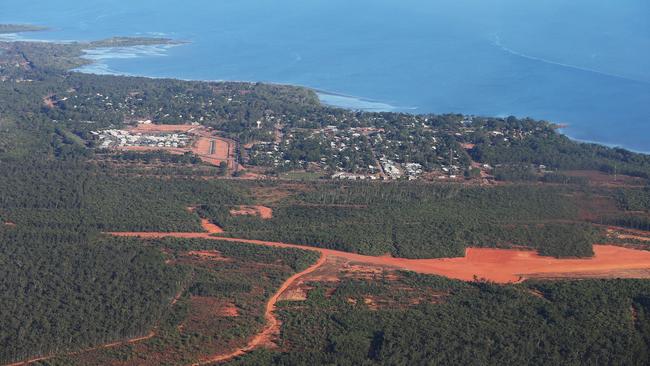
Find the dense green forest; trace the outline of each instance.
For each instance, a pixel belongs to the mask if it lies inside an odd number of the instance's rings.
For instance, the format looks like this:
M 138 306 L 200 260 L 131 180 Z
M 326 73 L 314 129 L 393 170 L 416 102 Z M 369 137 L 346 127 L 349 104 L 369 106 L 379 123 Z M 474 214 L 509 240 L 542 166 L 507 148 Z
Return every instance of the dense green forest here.
M 100 237 L 69 231 L 0 226 L 0 287 L 1 291 L 0 304 L 0 364 L 33 356 L 87 348 L 98 344 L 146 334 L 163 314 L 177 291 L 184 276 L 184 270 L 164 265 L 162 254 L 157 250 L 143 246 L 137 240 Z
M 279 350 L 264 350 L 256 351 L 231 364 L 236 365 L 304 365 L 325 364 L 348 365 L 578 365 L 647 365 L 650 352 L 650 330 L 648 326 L 650 311 L 650 285 L 647 281 L 631 280 L 536 282 L 506 286 L 483 283 L 466 283 L 437 277 L 404 273 L 397 282 L 378 279 L 372 282 L 350 279 L 345 280 L 332 292 L 328 284 L 318 284 L 305 302 L 285 302 L 281 310 L 283 329 Z
M 524 139 L 511 139 L 507 141 L 484 134 L 475 136 L 472 141 L 475 145 L 468 153 L 477 161 L 493 164 L 519 164 L 523 163 L 540 165 L 545 165 L 550 168 L 559 169 L 597 170 L 608 173 L 615 173 L 641 177 L 646 179 L 650 178 L 650 156 L 632 152 L 619 148 L 610 148 L 596 144 L 578 143 L 558 133 L 551 126 L 541 128 L 537 127 L 534 133 Z M 503 121 L 489 121 L 491 128 L 499 127 L 511 129 L 515 126 L 519 126 L 523 122 L 516 119 L 508 119 Z
M 201 231 L 198 217 L 187 210 L 189 206 L 210 202 L 226 204 L 245 203 L 244 191 L 226 182 L 213 180 L 209 181 L 189 178 L 172 178 L 164 179 L 121 175 L 117 172 L 108 172 L 93 164 L 69 162 L 43 162 L 33 161 L 30 166 L 25 163 L 0 163 L 0 169 L 7 174 L 0 176 L 0 217 L 23 227 L 44 228 L 67 230 L 92 229 L 102 231 Z
M 202 240 L 165 239 L 146 241 L 149 250 L 160 249 L 164 252 L 169 267 L 186 274 L 182 282 L 183 291 L 177 301 L 160 318 L 153 338 L 134 345 L 124 345 L 109 349 L 86 352 L 79 355 L 63 356 L 47 361 L 56 364 L 85 366 L 110 364 L 125 360 L 131 364 L 169 365 L 191 364 L 203 356 L 226 351 L 245 343 L 246 339 L 260 330 L 265 325 L 264 315 L 266 301 L 291 274 L 304 269 L 317 259 L 318 253 L 294 249 L 283 249 L 262 247 L 251 244 Z M 218 254 L 222 260 L 203 259 L 191 254 L 193 250 L 211 251 Z M 224 316 L 219 313 L 224 306 L 235 310 L 237 316 Z
M 374 255 L 391 254 L 398 257 L 419 258 L 463 256 L 465 247 L 497 246 L 501 247 L 524 246 L 537 249 L 544 255 L 560 257 L 589 256 L 593 253 L 591 247 L 600 238 L 598 230 L 578 221 L 578 199 L 566 198 L 572 193 L 571 188 L 564 188 L 522 185 L 485 188 L 443 184 L 404 183 L 400 184 L 355 183 L 321 183 L 304 189 L 308 192 L 293 196 L 273 206 L 273 219 L 262 219 L 258 217 L 230 216 L 230 205 L 202 205 L 198 212 L 224 228 L 229 236 L 290 242 Z

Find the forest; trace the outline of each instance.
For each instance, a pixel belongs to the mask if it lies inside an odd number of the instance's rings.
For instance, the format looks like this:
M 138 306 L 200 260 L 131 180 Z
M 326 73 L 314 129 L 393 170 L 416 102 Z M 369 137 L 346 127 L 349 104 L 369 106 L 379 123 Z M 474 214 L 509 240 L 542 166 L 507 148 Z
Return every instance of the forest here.
M 15 227 L 7 228 L 0 225 L 0 288 L 4 295 L 0 297 L 0 364 L 35 356 L 87 348 L 95 345 L 146 334 L 164 313 L 169 303 L 179 289 L 184 270 L 164 265 L 162 254 L 158 250 L 143 246 L 134 239 L 107 238 L 89 234 L 66 231 Z
M 152 338 L 133 344 L 124 344 L 106 349 L 91 350 L 75 355 L 61 355 L 48 361 L 55 365 L 84 366 L 98 366 L 120 362 L 132 365 L 177 365 L 192 364 L 203 357 L 228 351 L 245 343 L 248 338 L 264 326 L 265 303 L 285 279 L 293 273 L 304 269 L 316 260 L 317 253 L 293 249 L 266 248 L 249 244 L 202 240 L 163 239 L 146 241 L 146 245 L 153 250 L 164 250 L 167 266 L 185 274 L 180 285 L 182 287 L 176 300 L 159 319 L 154 329 L 155 334 Z M 217 254 L 219 259 L 196 255 L 193 250 Z
M 189 178 L 183 177 L 166 179 L 121 175 L 118 171 L 108 172 L 93 164 L 74 162 L 45 162 L 33 161 L 31 166 L 25 163 L 0 163 L 0 169 L 7 174 L 0 175 L 0 218 L 23 227 L 48 228 L 64 230 L 128 231 L 202 231 L 198 217 L 188 211 L 188 207 L 209 202 L 228 204 L 241 204 L 247 202 L 243 190 L 226 182 L 213 180 L 207 182 L 199 178 Z
M 552 169 L 571 170 L 596 170 L 612 174 L 616 173 L 639 177 L 646 179 L 650 178 L 650 155 L 635 153 L 619 148 L 611 148 L 596 144 L 578 143 L 559 133 L 550 126 L 540 128 L 531 135 L 523 139 L 513 139 L 505 142 L 501 139 L 494 138 L 484 135 L 476 136 L 472 142 L 476 145 L 468 152 L 476 161 L 493 164 L 525 164 L 545 165 Z M 503 123 L 507 126 L 516 125 L 521 122 L 515 119 Z
M 467 283 L 431 276 L 402 273 L 397 281 L 347 279 L 331 288 L 331 283 L 316 283 L 305 302 L 285 302 L 281 310 L 283 329 L 279 350 L 258 350 L 236 361 L 231 365 L 304 365 L 325 364 L 348 365 L 550 365 L 583 365 L 588 364 L 647 365 L 650 352 L 650 283 L 642 280 L 533 281 L 522 284 L 505 286 L 482 282 Z
M 203 205 L 198 208 L 198 212 L 224 228 L 227 235 L 243 238 L 261 239 L 303 244 L 373 255 L 390 254 L 397 257 L 416 258 L 449 257 L 463 256 L 466 247 L 503 247 L 522 246 L 537 249 L 544 255 L 559 257 L 587 257 L 593 254 L 591 246 L 601 238 L 599 230 L 578 219 L 579 201 L 565 198 L 572 188 L 561 188 L 520 185 L 487 188 L 440 184 L 404 183 L 399 184 L 355 183 L 317 183 L 304 189 L 306 192 L 294 195 L 274 204 L 272 219 L 229 215 L 233 206 Z

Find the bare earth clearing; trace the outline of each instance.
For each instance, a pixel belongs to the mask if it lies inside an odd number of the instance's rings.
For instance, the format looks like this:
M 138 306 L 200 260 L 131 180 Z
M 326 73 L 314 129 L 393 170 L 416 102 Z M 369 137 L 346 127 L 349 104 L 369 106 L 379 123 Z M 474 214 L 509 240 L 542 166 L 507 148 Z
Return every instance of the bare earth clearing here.
M 230 210 L 230 214 L 233 216 L 258 216 L 263 219 L 272 219 L 272 209 L 268 207 L 262 206 L 240 206 L 235 209 Z
M 531 276 L 539 277 L 543 273 L 554 274 L 563 273 L 569 277 L 573 274 L 577 277 L 586 272 L 599 274 L 602 278 L 617 277 L 619 272 L 629 274 L 629 270 L 639 270 L 650 269 L 650 252 L 609 245 L 593 245 L 595 257 L 576 259 L 561 259 L 540 256 L 537 252 L 529 250 L 482 248 L 466 248 L 465 257 L 453 258 L 417 259 L 394 258 L 389 256 L 376 257 L 301 245 L 267 241 L 211 236 L 224 231 L 203 219 L 205 233 L 118 232 L 110 234 L 118 236 L 132 236 L 144 238 L 161 238 L 166 237 L 189 238 L 197 238 L 235 242 L 241 242 L 274 247 L 303 249 L 317 251 L 326 256 L 339 257 L 353 262 L 395 269 L 407 270 L 425 274 L 434 274 L 467 281 L 482 279 L 500 283 L 511 283 L 521 281 Z
M 180 238 L 195 238 L 247 243 L 280 248 L 294 248 L 317 251 L 321 254 L 319 261 L 305 270 L 292 276 L 284 283 L 267 303 L 265 312 L 266 326 L 244 346 L 226 354 L 219 354 L 206 357 L 193 365 L 201 365 L 226 361 L 244 354 L 260 346 L 273 346 L 272 340 L 279 332 L 280 323 L 273 313 L 278 300 L 300 300 L 306 298 L 306 281 L 336 281 L 341 272 L 353 272 L 369 278 L 385 275 L 386 270 L 406 270 L 426 274 L 433 274 L 466 281 L 485 280 L 503 284 L 521 282 L 528 278 L 650 278 L 650 252 L 609 245 L 594 245 L 594 257 L 584 259 L 560 259 L 540 256 L 536 251 L 511 249 L 467 248 L 464 258 L 415 259 L 394 258 L 389 256 L 375 257 L 333 250 L 286 243 L 222 237 L 216 237 L 212 235 L 223 233 L 222 229 L 204 219 L 203 226 L 206 232 L 198 233 L 115 232 L 110 235 L 149 238 L 175 237 Z M 258 214 L 263 217 L 263 213 L 256 209 L 241 214 Z
M 196 139 L 192 146 L 186 148 L 137 146 L 129 146 L 119 147 L 118 150 L 137 151 L 144 152 L 162 150 L 172 154 L 183 154 L 187 152 L 192 152 L 201 158 L 205 163 L 218 166 L 223 162 L 227 163 L 229 169 L 235 169 L 235 151 L 236 145 L 235 141 L 225 138 L 217 136 L 209 129 L 201 126 L 187 125 L 169 125 L 147 124 L 139 124 L 128 129 L 132 133 L 169 133 L 174 132 L 194 135 Z
M 281 248 L 296 248 L 305 250 L 318 251 L 321 255 L 317 262 L 305 270 L 288 278 L 268 301 L 265 310 L 266 326 L 243 346 L 230 352 L 205 356 L 192 365 L 203 365 L 227 361 L 260 347 L 272 347 L 274 338 L 279 335 L 280 322 L 274 313 L 278 300 L 305 300 L 309 287 L 306 282 L 323 281 L 327 282 L 338 281 L 341 276 L 352 276 L 369 279 L 394 277 L 393 270 L 404 270 L 427 274 L 433 274 L 466 281 L 485 280 L 503 284 L 521 282 L 528 278 L 562 279 L 567 278 L 650 278 L 650 252 L 610 245 L 593 245 L 595 257 L 583 259 L 559 259 L 541 256 L 534 251 L 514 249 L 467 248 L 464 258 L 408 259 L 386 256 L 376 257 L 308 246 L 268 241 L 221 237 L 213 235 L 224 233 L 223 229 L 207 220 L 201 219 L 205 232 L 198 233 L 138 232 L 114 232 L 109 235 L 149 239 L 170 237 L 181 238 L 192 238 L 238 242 Z M 272 213 L 270 208 L 262 206 L 243 206 L 231 214 L 257 215 L 267 219 Z M 217 261 L 224 260 L 217 251 L 191 251 L 188 255 Z M 121 344 L 138 342 L 153 337 L 155 330 L 146 336 L 91 348 L 113 347 Z M 217 315 L 237 316 L 237 309 L 222 303 Z M 17 366 L 45 360 L 50 357 L 42 357 L 10 365 Z M 366 305 L 372 307 L 376 301 L 367 298 Z

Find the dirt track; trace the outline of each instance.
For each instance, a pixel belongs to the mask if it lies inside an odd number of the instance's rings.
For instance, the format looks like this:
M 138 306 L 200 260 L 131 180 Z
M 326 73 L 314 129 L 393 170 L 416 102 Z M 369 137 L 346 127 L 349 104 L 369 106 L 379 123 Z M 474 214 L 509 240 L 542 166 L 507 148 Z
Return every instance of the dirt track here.
M 131 344 L 143 341 L 152 338 L 156 335 L 156 331 L 152 330 L 147 335 L 126 340 L 122 341 L 118 341 L 110 343 L 100 345 L 90 348 L 79 351 L 67 353 L 64 355 L 68 356 L 72 356 L 100 349 L 105 349 L 112 348 L 118 346 L 127 344 Z M 62 356 L 59 354 L 55 355 L 41 356 L 40 357 L 5 365 L 3 366 L 23 366 L 42 361 L 45 361 L 56 356 Z
M 124 237 L 157 238 L 171 237 L 182 238 L 195 238 L 247 243 L 280 248 L 295 248 L 314 251 L 318 251 L 321 255 L 317 263 L 287 279 L 267 303 L 265 311 L 266 326 L 244 346 L 226 354 L 220 354 L 206 357 L 192 366 L 223 362 L 242 355 L 260 346 L 272 344 L 272 338 L 279 330 L 280 322 L 274 314 L 275 306 L 281 295 L 297 280 L 321 267 L 328 258 L 339 258 L 352 263 L 412 271 L 425 274 L 434 274 L 467 281 L 482 279 L 500 283 L 508 283 L 519 282 L 528 278 L 650 278 L 650 252 L 609 245 L 594 245 L 594 257 L 585 259 L 560 259 L 539 256 L 536 252 L 527 250 L 476 248 L 467 248 L 465 257 L 456 258 L 416 259 L 393 258 L 389 256 L 375 257 L 302 245 L 256 240 L 211 236 L 223 233 L 223 229 L 202 218 L 203 233 L 129 232 L 116 232 L 108 234 Z M 42 357 L 16 363 L 9 366 L 25 365 L 50 358 Z M 137 342 L 152 337 L 153 333 L 144 337 L 132 339 L 125 343 Z M 97 347 L 112 347 L 126 342 L 118 342 Z
M 265 312 L 266 327 L 244 346 L 226 354 L 220 354 L 207 357 L 191 366 L 223 362 L 242 355 L 258 347 L 271 344 L 273 335 L 278 334 L 280 324 L 274 313 L 276 303 L 285 291 L 300 278 L 316 270 L 324 264 L 328 258 L 338 258 L 349 262 L 386 268 L 407 270 L 427 274 L 434 274 L 467 281 L 482 279 L 500 283 L 510 283 L 523 281 L 527 278 L 650 278 L 650 252 L 631 249 L 608 245 L 594 245 L 594 257 L 586 259 L 560 259 L 539 256 L 536 252 L 527 250 L 513 250 L 482 248 L 468 248 L 464 258 L 414 259 L 394 258 L 389 256 L 375 257 L 300 245 L 265 241 L 211 236 L 224 232 L 221 228 L 203 219 L 204 233 L 110 233 L 117 236 L 132 236 L 144 238 L 160 238 L 164 237 L 193 238 L 239 242 L 282 248 L 296 248 L 317 251 L 321 254 L 319 261 L 307 269 L 290 277 L 268 301 Z
M 345 258 L 349 261 L 428 274 L 434 274 L 456 279 L 470 281 L 478 278 L 500 283 L 511 283 L 520 281 L 532 275 L 538 277 L 544 273 L 553 274 L 561 273 L 568 277 L 573 273 L 577 274 L 589 272 L 604 278 L 617 277 L 617 271 L 624 271 L 650 269 L 650 252 L 609 245 L 594 245 L 595 257 L 582 259 L 558 259 L 550 257 L 542 257 L 533 251 L 525 250 L 481 248 L 467 248 L 465 257 L 454 258 L 414 259 L 395 258 L 387 256 L 377 257 L 293 244 L 257 240 L 219 237 L 211 236 L 222 231 L 217 231 L 207 221 L 203 220 L 205 233 L 142 233 L 132 232 L 110 233 L 117 236 L 132 236 L 146 238 L 176 237 L 181 238 L 197 238 L 235 242 L 241 242 L 274 247 L 291 248 L 319 251 L 322 255 Z
M 272 297 L 268 300 L 265 310 L 265 316 L 266 324 L 263 330 L 252 338 L 245 346 L 226 354 L 219 354 L 208 357 L 196 363 L 191 366 L 196 366 L 223 362 L 245 354 L 260 346 L 272 344 L 272 336 L 279 334 L 280 322 L 274 314 L 276 304 L 282 293 L 288 288 L 298 279 L 314 271 L 326 262 L 326 256 L 322 254 L 317 262 L 305 270 L 295 274 L 285 281 Z

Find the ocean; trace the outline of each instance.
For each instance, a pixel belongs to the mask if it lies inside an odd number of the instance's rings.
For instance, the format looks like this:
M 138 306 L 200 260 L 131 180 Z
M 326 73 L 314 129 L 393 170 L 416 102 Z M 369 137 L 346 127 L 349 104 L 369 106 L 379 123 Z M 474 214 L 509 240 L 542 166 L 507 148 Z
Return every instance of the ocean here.
M 547 0 L 541 1 L 491 0 L 189 0 L 182 2 L 167 0 L 68 0 L 56 2 L 43 0 L 3 0 L 0 4 L 0 23 L 25 23 L 48 26 L 50 31 L 3 36 L 4 39 L 73 40 L 92 40 L 118 36 L 163 36 L 190 42 L 179 46 L 158 46 L 94 50 L 86 55 L 97 62 L 81 70 L 86 72 L 204 80 L 258 81 L 302 85 L 316 89 L 324 103 L 355 109 L 420 113 L 459 113 L 480 115 L 532 117 L 567 125 L 562 131 L 574 139 L 622 147 L 636 151 L 650 152 L 650 3 L 646 0 Z

